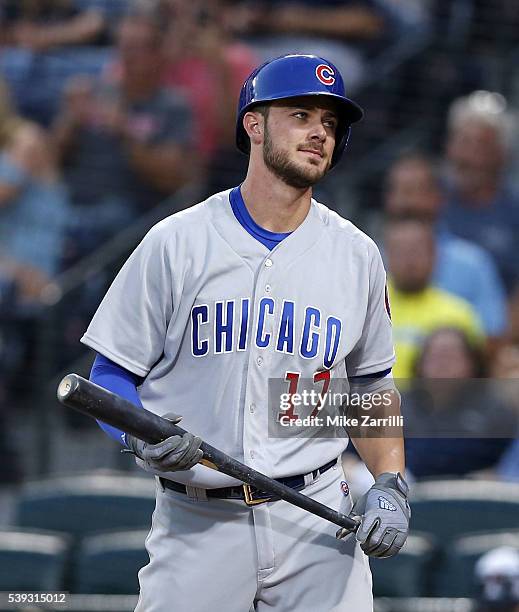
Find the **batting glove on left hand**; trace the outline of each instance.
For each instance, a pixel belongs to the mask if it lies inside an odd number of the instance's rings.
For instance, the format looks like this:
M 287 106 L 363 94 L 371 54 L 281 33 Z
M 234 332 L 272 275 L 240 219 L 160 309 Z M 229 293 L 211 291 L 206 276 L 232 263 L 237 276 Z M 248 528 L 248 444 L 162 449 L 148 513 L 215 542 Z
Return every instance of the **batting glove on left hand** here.
M 350 516 L 361 516 L 361 522 L 356 534 L 356 538 L 365 554 L 372 557 L 385 558 L 396 555 L 406 541 L 409 529 L 409 522 L 411 513 L 407 498 L 409 489 L 408 485 L 400 474 L 388 473 L 383 473 L 376 479 L 375 483 L 367 493 L 357 500 L 352 509 Z
M 129 434 L 126 435 L 126 442 L 131 452 L 144 461 L 146 466 L 157 471 L 166 472 L 173 471 L 188 470 L 199 462 L 203 456 L 203 451 L 199 448 L 202 442 L 201 438 L 187 432 L 183 436 L 175 435 L 155 444 L 150 444 L 139 439 Z M 173 413 L 169 413 L 163 416 L 175 424 L 179 423 L 182 417 Z

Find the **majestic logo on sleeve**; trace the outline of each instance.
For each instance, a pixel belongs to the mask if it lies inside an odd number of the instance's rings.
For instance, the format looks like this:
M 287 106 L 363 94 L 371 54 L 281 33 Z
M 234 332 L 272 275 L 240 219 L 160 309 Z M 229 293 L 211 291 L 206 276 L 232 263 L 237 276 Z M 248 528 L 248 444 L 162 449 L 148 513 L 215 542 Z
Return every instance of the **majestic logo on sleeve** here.
M 305 359 L 313 359 L 322 354 L 322 363 L 325 368 L 331 368 L 336 358 L 341 339 L 342 323 L 339 318 L 332 316 L 325 317 L 319 308 L 307 306 L 303 309 L 298 309 L 295 302 L 287 300 L 280 302 L 268 297 L 262 297 L 258 303 L 253 325 L 249 324 L 251 309 L 250 298 L 214 302 L 211 306 L 204 304 L 198 304 L 191 309 L 191 346 L 193 357 L 203 357 L 209 354 L 219 354 L 245 350 L 250 343 L 261 349 L 269 349 L 290 355 L 298 355 Z
M 335 73 L 333 69 L 329 65 L 323 64 L 319 64 L 316 68 L 316 76 L 320 82 L 327 86 L 332 86 L 335 82 Z

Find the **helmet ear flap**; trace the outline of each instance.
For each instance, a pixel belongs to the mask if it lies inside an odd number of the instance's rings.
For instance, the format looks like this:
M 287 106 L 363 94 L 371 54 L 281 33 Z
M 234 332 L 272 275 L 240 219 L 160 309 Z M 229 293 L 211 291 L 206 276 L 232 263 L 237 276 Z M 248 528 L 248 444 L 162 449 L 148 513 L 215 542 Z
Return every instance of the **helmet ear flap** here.
M 347 124 L 341 131 L 340 135 L 338 140 L 336 140 L 334 151 L 332 158 L 332 167 L 338 162 L 348 143 L 351 133 L 351 125 Z

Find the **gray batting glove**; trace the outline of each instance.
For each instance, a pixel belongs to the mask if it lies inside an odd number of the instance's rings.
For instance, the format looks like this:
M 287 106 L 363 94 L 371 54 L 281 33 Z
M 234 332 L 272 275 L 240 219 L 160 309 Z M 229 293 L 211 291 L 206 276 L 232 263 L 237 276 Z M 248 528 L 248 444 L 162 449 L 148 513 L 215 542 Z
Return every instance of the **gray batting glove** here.
M 203 451 L 199 448 L 202 442 L 201 438 L 187 432 L 183 436 L 175 435 L 155 444 L 149 444 L 129 434 L 126 435 L 126 442 L 130 451 L 145 462 L 146 466 L 157 471 L 167 472 L 172 471 L 188 470 L 198 463 L 203 458 Z M 182 418 L 181 416 L 173 413 L 169 413 L 163 416 L 175 424 L 179 423 Z
M 400 473 L 383 473 L 377 479 L 369 491 L 356 501 L 349 516 L 361 517 L 361 522 L 356 534 L 356 538 L 365 554 L 372 557 L 385 558 L 396 555 L 406 541 L 409 529 L 409 522 L 411 513 L 408 501 L 408 495 L 409 487 Z

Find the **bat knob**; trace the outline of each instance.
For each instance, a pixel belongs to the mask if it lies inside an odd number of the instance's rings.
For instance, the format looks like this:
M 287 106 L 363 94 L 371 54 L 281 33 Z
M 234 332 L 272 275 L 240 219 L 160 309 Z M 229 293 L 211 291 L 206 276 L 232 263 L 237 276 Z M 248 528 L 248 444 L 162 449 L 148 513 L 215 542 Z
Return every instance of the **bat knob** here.
M 58 400 L 62 401 L 68 398 L 78 387 L 79 383 L 75 374 L 69 374 L 62 379 L 58 386 L 57 393 Z

